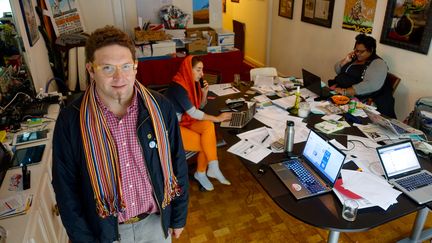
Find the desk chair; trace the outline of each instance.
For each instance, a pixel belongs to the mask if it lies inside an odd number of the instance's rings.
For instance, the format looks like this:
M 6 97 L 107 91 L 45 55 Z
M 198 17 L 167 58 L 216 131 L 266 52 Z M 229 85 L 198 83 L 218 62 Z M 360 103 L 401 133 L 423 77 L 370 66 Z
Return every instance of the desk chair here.
M 386 76 L 387 81 L 391 83 L 392 91 L 393 96 L 395 92 L 395 91 L 399 84 L 401 80 L 400 78 L 389 72 L 388 71 L 387 78 Z
M 263 67 L 261 68 L 254 68 L 250 70 L 250 80 L 253 81 L 254 81 L 257 75 L 268 76 L 278 76 L 276 68 L 272 67 Z

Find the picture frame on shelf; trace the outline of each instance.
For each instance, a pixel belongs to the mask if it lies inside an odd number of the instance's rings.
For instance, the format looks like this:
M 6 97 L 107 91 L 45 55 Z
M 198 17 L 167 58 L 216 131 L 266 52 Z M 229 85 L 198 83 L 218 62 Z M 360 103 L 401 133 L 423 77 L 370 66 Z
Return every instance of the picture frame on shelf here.
M 293 19 L 293 12 L 294 4 L 294 0 L 279 0 L 279 9 L 278 14 L 279 16 L 284 17 L 289 19 Z
M 303 0 L 302 4 L 302 8 L 301 21 L 321 26 L 331 28 L 335 0 Z
M 23 16 L 23 18 L 27 35 L 30 46 L 32 46 L 36 43 L 39 38 L 39 34 L 38 25 L 36 19 L 36 15 L 32 0 L 19 0 L 20 6 Z
M 432 14 L 430 0 L 426 1 L 407 1 L 397 0 L 395 1 L 388 1 L 380 40 L 380 43 L 393 46 L 415 52 L 427 54 L 429 49 L 432 36 Z

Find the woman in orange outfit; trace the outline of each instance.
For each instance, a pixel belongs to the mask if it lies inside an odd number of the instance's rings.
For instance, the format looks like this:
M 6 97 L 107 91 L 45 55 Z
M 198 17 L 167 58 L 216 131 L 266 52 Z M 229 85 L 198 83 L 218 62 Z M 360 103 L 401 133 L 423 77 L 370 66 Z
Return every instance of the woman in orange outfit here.
M 200 81 L 203 76 L 203 63 L 198 57 L 192 56 L 187 56 L 182 63 L 170 86 L 165 93 L 166 97 L 172 101 L 177 114 L 180 125 L 181 135 L 185 150 L 190 151 L 198 151 L 198 165 L 194 177 L 206 190 L 210 191 L 214 189 L 213 185 L 207 177 L 216 178 L 221 184 L 230 185 L 230 183 L 223 175 L 219 168 L 217 153 L 216 138 L 214 122 L 220 122 L 231 119 L 231 113 L 222 113 L 217 116 L 207 114 L 200 110 L 206 104 L 209 87 L 207 82 L 203 80 L 201 88 Z

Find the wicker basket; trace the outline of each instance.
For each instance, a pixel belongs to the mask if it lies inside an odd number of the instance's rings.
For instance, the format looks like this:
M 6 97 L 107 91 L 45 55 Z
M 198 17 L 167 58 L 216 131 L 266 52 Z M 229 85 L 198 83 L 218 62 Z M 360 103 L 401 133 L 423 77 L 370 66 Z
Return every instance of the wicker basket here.
M 164 31 L 150 31 L 136 30 L 135 28 L 135 39 L 138 41 L 154 41 L 163 40 L 167 39 L 166 35 Z

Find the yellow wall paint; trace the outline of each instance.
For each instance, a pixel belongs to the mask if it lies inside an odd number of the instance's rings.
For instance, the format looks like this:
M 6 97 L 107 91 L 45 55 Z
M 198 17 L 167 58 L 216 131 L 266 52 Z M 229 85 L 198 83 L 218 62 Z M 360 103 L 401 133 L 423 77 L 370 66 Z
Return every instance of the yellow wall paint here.
M 267 0 L 242 0 L 238 3 L 231 2 L 231 0 L 227 0 L 227 12 L 222 14 L 223 18 L 222 24 L 224 29 L 232 30 L 232 19 L 245 23 L 245 59 L 258 66 L 264 66 L 265 62 L 266 50 L 267 26 L 267 19 L 268 11 Z

